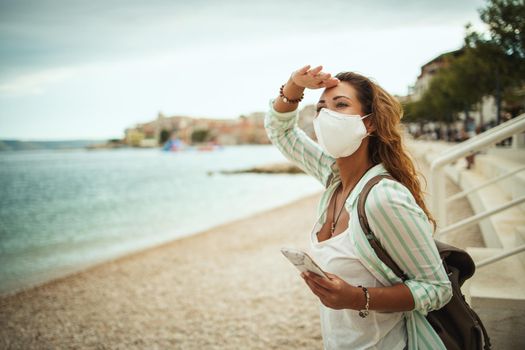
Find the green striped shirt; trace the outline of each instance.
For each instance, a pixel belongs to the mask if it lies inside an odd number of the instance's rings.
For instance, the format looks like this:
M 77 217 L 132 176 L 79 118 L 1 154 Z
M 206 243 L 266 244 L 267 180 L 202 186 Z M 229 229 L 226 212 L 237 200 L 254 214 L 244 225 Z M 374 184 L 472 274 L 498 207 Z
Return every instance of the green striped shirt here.
M 452 288 L 432 237 L 432 226 L 424 212 L 418 205 L 410 191 L 399 182 L 383 178 L 370 192 L 365 205 L 365 209 L 370 227 L 384 248 L 403 271 L 409 276 L 405 283 L 414 297 L 415 309 L 403 313 L 406 320 L 409 349 L 446 349 L 441 340 L 425 317 L 428 312 L 443 307 L 452 298 Z M 324 152 L 321 147 L 297 126 L 297 110 L 281 113 L 274 110 L 273 105 L 274 99 L 269 100 L 269 111 L 265 114 L 264 126 L 271 141 L 284 155 L 307 173 L 317 179 L 325 188 L 318 206 L 318 214 L 322 224 L 326 221 L 326 212 L 331 196 L 341 181 L 338 167 L 334 158 Z M 394 272 L 379 259 L 367 240 L 358 220 L 350 220 L 349 225 L 352 235 L 350 235 L 354 250 L 365 267 L 386 287 L 403 282 Z M 351 218 L 357 218 L 357 201 L 359 194 L 368 180 L 379 174 L 388 174 L 382 163 L 371 168 L 360 180 L 346 200 L 345 207 Z

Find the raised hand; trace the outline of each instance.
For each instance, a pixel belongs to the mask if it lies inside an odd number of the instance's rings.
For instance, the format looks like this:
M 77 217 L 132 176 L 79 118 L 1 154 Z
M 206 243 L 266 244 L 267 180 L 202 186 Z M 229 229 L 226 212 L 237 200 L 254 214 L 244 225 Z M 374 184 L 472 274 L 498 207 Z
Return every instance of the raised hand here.
M 306 65 L 298 70 L 293 72 L 291 76 L 291 79 L 297 86 L 310 89 L 329 88 L 335 86 L 339 83 L 338 79 L 334 77 L 329 73 L 322 72 L 322 66 L 318 66 L 314 68 L 310 69 L 310 65 Z

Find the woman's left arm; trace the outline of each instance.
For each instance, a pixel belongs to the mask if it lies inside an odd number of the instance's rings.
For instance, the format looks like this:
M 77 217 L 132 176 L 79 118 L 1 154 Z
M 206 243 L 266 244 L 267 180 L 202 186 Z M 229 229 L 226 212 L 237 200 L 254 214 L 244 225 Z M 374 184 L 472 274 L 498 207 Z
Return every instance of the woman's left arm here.
M 366 303 L 366 297 L 362 289 L 349 284 L 336 275 L 324 272 L 329 276 L 330 280 L 328 280 L 309 272 L 301 274 L 314 294 L 318 296 L 321 302 L 327 307 L 334 309 L 345 309 L 364 310 Z M 414 309 L 414 299 L 408 287 L 402 283 L 387 287 L 383 287 L 367 288 L 369 295 L 369 310 L 373 310 L 383 312 L 392 312 L 409 311 Z
M 401 269 L 407 274 L 408 278 L 402 285 L 408 289 L 412 295 L 414 303 L 414 309 L 425 315 L 432 310 L 438 309 L 447 304 L 452 296 L 452 290 L 451 283 L 444 268 L 438 251 L 432 236 L 432 226 L 425 213 L 417 203 L 408 188 L 396 181 L 388 179 L 384 179 L 372 188 L 366 201 L 365 208 L 370 227 L 384 248 Z
M 384 179 L 372 188 L 366 201 L 365 208 L 370 227 L 382 245 L 396 263 L 409 276 L 407 281 L 388 287 L 368 288 L 370 298 L 369 310 L 388 312 L 409 311 L 416 310 L 425 315 L 430 311 L 438 309 L 446 304 L 452 296 L 451 284 L 445 271 L 438 252 L 432 237 L 432 226 L 423 210 L 418 206 L 409 190 L 404 186 L 392 180 Z M 358 310 L 364 309 L 366 298 L 362 289 L 350 285 L 335 275 L 329 273 L 330 281 L 314 276 L 305 278 L 308 285 L 325 306 L 337 309 L 348 308 Z

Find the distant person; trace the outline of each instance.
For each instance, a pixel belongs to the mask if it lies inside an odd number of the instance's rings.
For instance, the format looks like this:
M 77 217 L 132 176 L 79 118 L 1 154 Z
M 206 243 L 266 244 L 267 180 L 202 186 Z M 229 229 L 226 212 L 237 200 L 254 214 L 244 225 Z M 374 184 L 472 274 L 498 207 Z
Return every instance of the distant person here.
M 500 124 L 509 121 L 511 118 L 512 120 L 512 115 L 510 113 L 506 112 L 504 112 L 501 117 Z M 503 146 L 511 146 L 512 144 L 512 136 L 501 141 L 500 144 Z
M 476 136 L 476 123 L 474 118 L 470 116 L 469 116 L 466 121 L 466 129 L 467 137 L 470 138 Z
M 447 134 L 447 141 L 449 142 L 453 142 L 454 140 L 454 130 L 450 127 L 449 127 L 446 132 Z
M 321 183 L 325 189 L 318 208 L 320 215 L 309 237 L 312 257 L 330 277 L 329 282 L 313 275 L 303 276 L 309 288 L 321 300 L 320 311 L 322 336 L 325 349 L 445 349 L 444 345 L 425 317 L 426 313 L 446 305 L 452 296 L 451 284 L 444 269 L 432 237 L 435 221 L 425 204 L 414 165 L 404 146 L 399 127 L 403 112 L 400 103 L 376 83 L 361 75 L 351 72 L 342 72 L 333 77 L 318 67 L 306 66 L 294 72 L 280 90 L 279 96 L 270 100 L 268 112 L 265 117 L 265 128 L 272 143 L 288 158 Z M 398 181 L 383 179 L 370 191 L 365 208 L 370 226 L 382 245 L 409 278 L 403 283 L 392 271 L 381 262 L 369 244 L 359 223 L 357 212 L 357 198 L 365 183 L 377 174 L 390 174 Z M 305 89 L 324 89 L 316 108 L 317 112 L 313 122 L 317 143 L 310 138 L 297 126 L 298 106 Z
M 465 140 L 473 137 L 476 136 L 476 123 L 474 118 L 470 116 L 466 118 L 465 129 L 466 132 L 465 135 Z M 471 154 L 471 155 L 466 156 L 467 165 L 467 169 L 471 169 L 474 164 L 475 160 L 475 154 Z

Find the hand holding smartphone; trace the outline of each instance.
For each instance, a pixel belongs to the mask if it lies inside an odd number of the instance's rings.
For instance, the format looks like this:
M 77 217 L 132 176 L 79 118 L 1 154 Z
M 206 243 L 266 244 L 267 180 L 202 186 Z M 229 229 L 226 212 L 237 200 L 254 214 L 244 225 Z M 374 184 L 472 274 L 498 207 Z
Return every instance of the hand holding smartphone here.
M 306 252 L 293 248 L 288 248 L 284 247 L 280 249 L 283 254 L 299 271 L 304 272 L 308 271 L 317 274 L 323 278 L 330 279 L 326 274 L 314 261 Z

